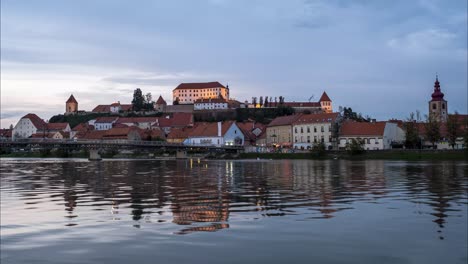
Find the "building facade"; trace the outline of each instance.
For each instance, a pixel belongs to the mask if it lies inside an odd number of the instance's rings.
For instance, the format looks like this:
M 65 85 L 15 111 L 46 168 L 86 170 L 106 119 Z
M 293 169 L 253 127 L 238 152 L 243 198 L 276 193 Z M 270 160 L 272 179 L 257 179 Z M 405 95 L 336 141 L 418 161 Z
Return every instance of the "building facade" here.
M 298 114 L 294 115 L 277 117 L 269 124 L 266 129 L 266 142 L 267 146 L 271 146 L 280 147 L 278 146 L 287 147 L 291 147 L 292 145 L 293 134 L 292 131 L 292 124 L 303 114 Z
M 404 134 L 401 128 L 396 123 L 388 122 L 350 122 L 352 121 L 343 123 L 340 129 L 339 144 L 339 149 L 344 149 L 354 140 L 362 141 L 364 150 L 378 150 L 391 149 L 393 143 L 397 142 L 400 143 L 405 140 L 402 137 Z
M 299 149 L 311 149 L 314 144 L 323 143 L 327 149 L 332 149 L 337 136 L 335 132 L 336 127 L 339 120 L 339 113 L 320 113 L 318 114 L 305 114 L 298 118 L 293 124 L 293 144 L 294 148 Z
M 31 113 L 29 113 L 21 118 L 18 122 L 13 129 L 12 134 L 12 139 L 15 140 L 15 139 L 28 138 L 39 131 L 45 131 L 47 127 L 47 123 L 45 122 L 35 114 Z
M 198 99 L 211 99 L 222 98 L 229 101 L 229 89 L 227 85 L 226 87 L 218 82 L 208 82 L 206 83 L 182 83 L 176 87 L 173 91 L 173 104 L 192 104 Z
M 228 109 L 228 102 L 223 99 L 217 98 L 215 99 L 199 99 L 195 100 L 194 105 L 194 110 L 217 110 Z

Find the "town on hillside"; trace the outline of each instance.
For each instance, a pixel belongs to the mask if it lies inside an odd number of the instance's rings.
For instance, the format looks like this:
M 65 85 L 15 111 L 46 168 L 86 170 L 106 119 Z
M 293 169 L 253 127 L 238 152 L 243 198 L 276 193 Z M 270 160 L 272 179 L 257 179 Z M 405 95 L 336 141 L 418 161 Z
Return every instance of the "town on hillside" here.
M 172 92 L 172 105 L 167 104 L 166 100 L 160 96 L 156 101 L 152 100 L 151 94 L 144 95 L 140 89 L 135 89 L 132 102 L 128 104 L 117 102 L 99 105 L 90 111 L 79 109 L 78 101 L 72 94 L 65 103 L 65 113 L 53 117 L 47 122 L 34 113 L 29 113 L 22 117 L 14 127 L 0 130 L 0 140 L 40 139 L 45 140 L 104 140 L 162 141 L 190 146 L 212 145 L 217 146 L 231 145 L 243 146 L 246 152 L 285 152 L 316 149 L 333 150 L 344 150 L 356 147 L 363 150 L 408 149 L 414 148 L 451 149 L 467 148 L 468 115 L 455 113 L 449 114 L 448 103 L 444 98 L 437 76 L 432 94 L 428 103 L 428 110 L 423 121 L 420 113 L 412 114 L 405 120 L 395 120 L 378 121 L 354 112 L 349 108 L 333 109 L 332 100 L 325 91 L 318 101 L 290 102 L 282 96 L 274 97 L 268 96 L 252 97 L 251 101 L 240 102 L 230 97 L 230 88 L 218 82 L 192 83 L 180 83 Z

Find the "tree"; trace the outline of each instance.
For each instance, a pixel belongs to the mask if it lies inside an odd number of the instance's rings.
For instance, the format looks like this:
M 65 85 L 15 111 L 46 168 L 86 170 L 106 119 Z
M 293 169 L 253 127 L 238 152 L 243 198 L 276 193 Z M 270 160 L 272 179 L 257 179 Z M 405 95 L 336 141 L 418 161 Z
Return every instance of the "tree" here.
M 358 138 L 359 139 L 351 139 L 351 143 L 348 143 L 346 146 L 346 150 L 352 155 L 362 154 L 364 151 L 364 144 L 363 140 Z
M 276 107 L 278 103 L 277 98 L 277 97 L 274 98 L 275 106 Z
M 260 108 L 263 106 L 264 101 L 263 100 L 263 96 L 260 96 L 259 102 Z
M 143 109 L 145 103 L 145 99 L 144 98 L 141 90 L 139 89 L 141 88 L 137 88 L 134 92 L 133 96 L 132 105 L 134 111 L 139 111 Z
M 410 116 L 404 124 L 406 141 L 405 142 L 405 146 L 408 148 L 415 148 L 419 142 L 419 130 L 415 119 L 414 118 L 414 112 L 410 113 Z
M 252 103 L 254 106 L 255 109 L 257 106 L 257 97 L 252 97 Z
M 427 116 L 427 122 L 425 123 L 426 137 L 429 142 L 431 142 L 433 148 L 435 148 L 435 143 L 440 140 L 440 124 L 434 116 L 435 115 L 431 115 Z
M 154 110 L 154 101 L 152 101 L 152 97 L 151 93 L 147 93 L 145 96 L 145 99 L 143 109 L 146 110 L 150 111 Z
M 460 133 L 459 132 L 459 125 L 458 120 L 459 122 L 459 116 L 457 112 L 456 111 L 454 115 L 449 115 L 447 121 L 446 126 L 447 124 L 447 132 L 449 143 L 452 147 L 453 149 L 455 148 L 456 140 Z
M 284 97 L 283 96 L 279 96 L 279 103 L 281 106 L 284 102 Z
M 266 107 L 270 106 L 268 105 L 269 103 L 268 96 L 265 97 L 264 106 Z
M 174 101 L 173 100 L 173 105 L 179 105 L 179 97 L 176 97 Z
M 318 156 L 322 156 L 325 155 L 326 151 L 326 147 L 324 143 L 322 142 L 317 142 L 313 144 L 311 151 L 314 155 Z

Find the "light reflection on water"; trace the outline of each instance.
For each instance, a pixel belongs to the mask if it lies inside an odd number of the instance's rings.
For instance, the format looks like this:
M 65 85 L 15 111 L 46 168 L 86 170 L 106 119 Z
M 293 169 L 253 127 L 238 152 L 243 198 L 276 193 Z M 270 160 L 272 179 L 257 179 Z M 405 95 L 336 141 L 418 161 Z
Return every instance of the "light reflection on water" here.
M 267 261 L 273 263 L 283 263 L 288 260 L 324 263 L 344 262 L 365 263 L 467 263 L 467 216 L 468 164 L 461 162 L 437 162 L 345 161 L 341 160 L 323 161 L 288 160 L 274 161 L 130 160 L 91 162 L 84 160 L 26 160 L 2 159 L 1 164 L 1 263 L 29 263 L 33 260 L 43 263 L 126 263 L 129 259 L 147 261 L 155 258 L 164 263 L 218 263 L 221 257 L 223 262 L 248 262 Z

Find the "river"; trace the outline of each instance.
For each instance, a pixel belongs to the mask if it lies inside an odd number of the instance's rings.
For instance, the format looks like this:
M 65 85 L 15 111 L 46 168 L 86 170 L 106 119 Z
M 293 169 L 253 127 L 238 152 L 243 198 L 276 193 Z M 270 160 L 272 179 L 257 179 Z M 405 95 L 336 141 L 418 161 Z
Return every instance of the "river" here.
M 323 161 L 303 160 L 251 160 L 219 161 L 191 159 L 187 160 L 108 160 L 93 162 L 81 159 L 1 159 L 1 263 L 270 263 L 468 263 L 468 162 L 413 162 L 376 160 L 362 161 L 330 160 Z

